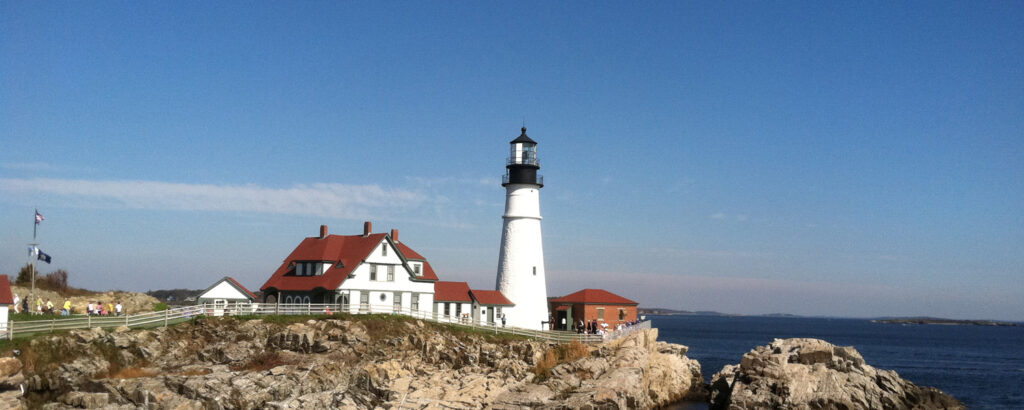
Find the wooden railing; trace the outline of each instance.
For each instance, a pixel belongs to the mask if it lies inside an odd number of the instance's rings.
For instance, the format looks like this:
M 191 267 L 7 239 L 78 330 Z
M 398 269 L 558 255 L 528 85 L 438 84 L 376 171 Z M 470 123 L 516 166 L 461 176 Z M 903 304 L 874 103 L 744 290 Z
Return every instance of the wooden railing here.
M 291 304 L 265 304 L 261 303 L 222 305 L 207 304 L 179 307 L 161 311 L 119 316 L 99 316 L 77 315 L 49 320 L 9 321 L 0 336 L 10 338 L 33 334 L 76 329 L 127 327 L 131 328 L 164 326 L 189 320 L 197 316 L 272 315 L 317 315 L 335 313 L 368 314 L 388 314 L 403 315 L 434 322 L 500 334 L 520 335 L 525 337 L 559 343 L 577 341 L 583 343 L 597 343 L 618 338 L 638 329 L 649 329 L 651 325 L 649 320 L 621 330 L 610 331 L 604 335 L 580 334 L 564 331 L 545 331 L 503 326 L 466 316 L 446 316 L 441 314 L 404 308 L 397 309 L 392 305 Z

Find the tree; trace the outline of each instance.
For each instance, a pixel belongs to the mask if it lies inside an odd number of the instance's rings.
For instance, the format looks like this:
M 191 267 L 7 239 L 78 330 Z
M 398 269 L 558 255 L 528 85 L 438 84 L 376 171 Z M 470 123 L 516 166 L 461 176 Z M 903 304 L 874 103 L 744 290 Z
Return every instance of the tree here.
M 14 285 L 26 287 L 31 286 L 31 268 L 30 264 L 27 264 L 21 268 L 15 280 Z
M 41 278 L 41 282 L 37 285 L 42 288 L 46 288 L 57 292 L 61 294 L 66 294 L 68 286 L 67 284 L 68 272 L 62 269 L 58 269 L 58 270 L 47 274 Z

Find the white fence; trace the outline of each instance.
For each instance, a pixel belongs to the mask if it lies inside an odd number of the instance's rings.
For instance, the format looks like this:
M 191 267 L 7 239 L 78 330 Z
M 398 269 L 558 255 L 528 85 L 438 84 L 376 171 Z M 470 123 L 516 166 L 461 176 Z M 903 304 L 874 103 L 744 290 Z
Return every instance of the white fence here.
M 598 343 L 619 338 L 639 329 L 648 329 L 652 326 L 648 320 L 620 330 L 613 330 L 603 335 L 584 334 L 562 331 L 543 331 L 501 326 L 497 323 L 487 323 L 483 318 L 475 319 L 467 315 L 459 317 L 408 309 L 396 309 L 391 305 L 294 304 L 268 304 L 258 303 L 222 305 L 208 304 L 180 307 L 162 311 L 120 316 L 97 316 L 79 315 L 48 320 L 10 321 L 3 336 L 9 339 L 23 335 L 76 329 L 128 327 L 157 327 L 189 320 L 197 316 L 274 315 L 318 315 L 339 313 L 364 314 L 388 314 L 403 315 L 438 323 L 449 324 L 497 334 L 508 334 L 561 343 L 576 341 L 583 343 Z

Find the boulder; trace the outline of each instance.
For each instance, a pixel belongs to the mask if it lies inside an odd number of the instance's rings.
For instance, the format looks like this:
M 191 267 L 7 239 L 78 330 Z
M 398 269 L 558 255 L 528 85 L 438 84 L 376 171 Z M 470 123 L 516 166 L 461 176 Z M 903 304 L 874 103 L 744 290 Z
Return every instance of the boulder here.
M 860 354 L 852 347 L 839 347 L 818 339 L 796 338 L 792 339 L 777 339 L 767 346 L 760 346 L 745 354 L 738 365 L 727 365 L 713 377 L 711 385 L 711 409 L 772 409 L 777 408 L 800 409 L 964 409 L 959 401 L 935 388 L 920 387 L 900 377 L 895 371 L 878 369 L 866 364 Z

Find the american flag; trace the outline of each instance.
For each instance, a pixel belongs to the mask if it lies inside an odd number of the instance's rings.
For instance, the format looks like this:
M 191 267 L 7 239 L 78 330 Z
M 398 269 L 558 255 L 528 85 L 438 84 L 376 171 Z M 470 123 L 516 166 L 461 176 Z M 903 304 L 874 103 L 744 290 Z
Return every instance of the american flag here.
M 39 224 L 41 222 L 45 219 L 42 214 L 39 213 L 37 209 L 35 212 L 35 224 Z

